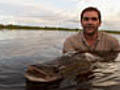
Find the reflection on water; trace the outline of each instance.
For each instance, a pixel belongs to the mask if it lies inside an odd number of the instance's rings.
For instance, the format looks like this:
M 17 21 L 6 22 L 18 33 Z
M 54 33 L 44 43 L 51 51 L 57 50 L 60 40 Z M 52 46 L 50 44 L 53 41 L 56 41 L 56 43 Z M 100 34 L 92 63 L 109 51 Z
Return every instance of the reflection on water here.
M 3 30 L 5 31 L 0 31 L 0 78 L 0 90 L 119 90 L 120 86 L 120 70 L 119 65 L 120 67 L 120 63 L 119 56 L 115 62 L 110 62 L 108 63 L 104 62 L 98 63 L 98 68 L 95 69 L 91 74 L 84 76 L 78 77 L 77 79 L 73 78 L 68 78 L 64 80 L 58 82 L 48 83 L 46 87 L 46 84 L 34 83 L 29 82 L 25 80 L 24 74 L 28 66 L 29 65 L 49 60 L 57 56 L 61 55 L 62 48 L 62 44 L 66 37 L 75 32 L 70 32 L 50 31 L 27 31 L 23 30 L 15 31 L 11 31 Z M 113 35 L 119 39 L 120 36 L 118 35 Z

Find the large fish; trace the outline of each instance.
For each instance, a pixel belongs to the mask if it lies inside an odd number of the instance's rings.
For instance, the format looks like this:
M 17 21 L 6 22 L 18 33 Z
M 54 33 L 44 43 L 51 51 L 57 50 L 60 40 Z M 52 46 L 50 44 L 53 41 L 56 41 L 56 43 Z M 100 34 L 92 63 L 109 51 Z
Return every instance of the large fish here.
M 67 77 L 72 76 L 82 75 L 87 73 L 91 71 L 93 67 L 95 62 L 101 59 L 102 58 L 100 58 L 89 53 L 68 53 L 70 54 L 65 54 L 61 56 L 47 62 L 39 63 L 40 64 L 31 65 L 29 66 L 25 75 L 27 79 L 27 80 L 35 82 L 50 82 L 62 79 Z

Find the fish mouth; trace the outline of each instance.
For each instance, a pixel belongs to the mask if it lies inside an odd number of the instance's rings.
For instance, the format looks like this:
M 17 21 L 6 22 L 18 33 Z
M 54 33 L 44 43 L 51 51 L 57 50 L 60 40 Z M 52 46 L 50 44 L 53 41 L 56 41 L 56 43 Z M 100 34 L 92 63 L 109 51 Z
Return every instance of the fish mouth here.
M 28 80 L 34 82 L 44 82 L 45 83 L 55 81 L 56 80 L 60 80 L 56 77 L 46 78 L 39 77 L 39 78 L 34 76 L 28 75 L 30 74 L 25 74 L 25 75 L 27 79 Z
M 26 74 L 25 73 L 25 77 L 30 81 L 37 82 L 49 82 L 54 81 L 60 78 L 61 77 L 57 77 L 59 76 L 55 74 L 51 75 L 48 74 L 47 71 L 44 71 L 48 69 L 45 69 L 41 68 L 41 69 L 34 66 L 29 66 Z

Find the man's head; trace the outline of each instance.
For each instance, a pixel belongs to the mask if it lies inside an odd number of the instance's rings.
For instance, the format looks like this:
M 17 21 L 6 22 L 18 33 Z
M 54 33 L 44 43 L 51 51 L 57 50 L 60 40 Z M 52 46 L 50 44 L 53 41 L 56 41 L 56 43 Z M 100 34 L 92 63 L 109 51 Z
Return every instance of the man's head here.
M 81 23 L 85 34 L 93 35 L 94 34 L 98 31 L 98 28 L 101 24 L 101 14 L 99 10 L 97 8 L 93 7 L 89 7 L 87 8 L 86 8 L 82 11 L 81 16 Z

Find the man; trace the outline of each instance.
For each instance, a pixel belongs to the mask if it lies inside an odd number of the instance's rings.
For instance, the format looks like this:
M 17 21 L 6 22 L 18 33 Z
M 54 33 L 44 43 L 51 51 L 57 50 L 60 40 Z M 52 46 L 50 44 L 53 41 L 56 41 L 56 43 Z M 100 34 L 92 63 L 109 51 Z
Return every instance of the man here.
M 80 20 L 83 30 L 83 32 L 79 32 L 67 38 L 65 42 L 64 43 L 63 49 L 63 53 L 76 52 L 91 52 L 97 54 L 101 56 L 106 56 L 107 54 L 107 58 L 110 54 L 112 55 L 114 52 L 116 57 L 116 52 L 118 52 L 120 50 L 120 46 L 118 40 L 114 37 L 107 33 L 103 32 L 98 32 L 98 28 L 99 28 L 102 22 L 101 19 L 101 14 L 99 10 L 97 8 L 93 7 L 89 7 L 85 9 L 84 9 L 81 14 L 81 20 Z M 111 53 L 111 52 L 113 53 L 111 54 Z

